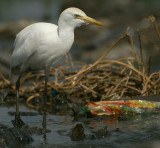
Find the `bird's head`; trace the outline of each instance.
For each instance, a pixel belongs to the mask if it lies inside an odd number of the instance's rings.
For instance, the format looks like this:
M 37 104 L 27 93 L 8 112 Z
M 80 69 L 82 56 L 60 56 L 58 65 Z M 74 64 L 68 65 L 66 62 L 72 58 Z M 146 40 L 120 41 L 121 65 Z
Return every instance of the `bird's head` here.
M 72 26 L 73 28 L 80 27 L 82 25 L 91 24 L 95 24 L 101 26 L 102 26 L 104 25 L 100 22 L 88 16 L 81 10 L 77 8 L 72 7 L 67 9 L 66 9 L 62 12 L 60 16 L 59 23 L 61 22 L 62 24 L 62 22 L 66 25 Z

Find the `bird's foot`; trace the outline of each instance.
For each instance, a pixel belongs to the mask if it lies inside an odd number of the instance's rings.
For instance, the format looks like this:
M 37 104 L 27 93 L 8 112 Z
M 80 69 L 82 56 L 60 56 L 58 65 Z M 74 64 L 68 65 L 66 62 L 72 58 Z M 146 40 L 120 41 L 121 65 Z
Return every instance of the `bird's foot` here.
M 15 128 L 22 128 L 25 124 L 20 117 L 20 115 L 15 115 L 15 120 L 12 120 L 12 123 Z

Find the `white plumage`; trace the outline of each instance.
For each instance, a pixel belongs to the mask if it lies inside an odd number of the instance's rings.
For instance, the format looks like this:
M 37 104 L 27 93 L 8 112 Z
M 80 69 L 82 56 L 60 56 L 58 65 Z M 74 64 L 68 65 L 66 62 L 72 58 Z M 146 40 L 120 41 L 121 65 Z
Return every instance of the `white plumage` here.
M 74 36 L 70 33 L 67 34 L 70 39 L 71 40 L 65 40 L 65 42 L 63 41 L 63 37 L 58 36 L 58 26 L 48 23 L 37 23 L 27 27 L 18 34 L 15 41 L 15 47 L 14 51 L 12 55 L 11 64 L 11 68 L 13 69 L 18 66 L 19 70 L 17 71 L 21 72 L 25 72 L 28 68 L 34 70 L 43 69 L 49 66 L 51 66 L 52 63 L 56 61 L 68 52 L 71 47 L 72 43 L 73 45 Z
M 47 84 L 50 66 L 55 62 L 65 55 L 70 49 L 74 41 L 74 29 L 81 26 L 90 23 L 101 25 L 103 24 L 89 17 L 81 10 L 77 8 L 68 8 L 61 13 L 60 18 L 59 16 L 58 26 L 54 24 L 48 23 L 44 23 L 42 22 L 33 24 L 25 28 L 19 33 L 17 34 L 14 45 L 14 50 L 11 59 L 11 74 L 18 74 L 18 78 L 16 81 L 17 98 L 16 101 L 16 114 L 15 123 L 19 122 L 18 123 L 22 124 L 24 123 L 20 120 L 19 109 L 18 105 L 19 103 L 19 94 L 20 80 L 23 73 L 29 70 L 37 70 L 44 69 L 45 71 L 45 80 L 44 103 L 44 107 L 46 103 Z M 45 125 L 45 121 L 44 120 L 43 125 Z M 44 113 L 46 109 L 47 108 L 44 108 Z
M 41 23 L 43 22 L 33 24 L 27 27 L 20 32 L 16 37 L 14 46 L 15 46 L 12 56 L 11 61 L 11 68 L 14 74 L 14 68 L 16 68 L 16 72 L 24 72 L 28 69 L 35 70 L 42 69 L 46 69 L 44 68 L 49 67 L 55 62 L 62 57 L 68 52 L 72 45 L 74 40 L 74 30 L 75 28 L 85 24 L 92 23 L 96 23 L 101 26 L 100 22 L 94 20 L 86 16 L 84 12 L 77 8 L 68 8 L 61 13 L 58 23 L 58 26 L 54 24 L 48 23 Z

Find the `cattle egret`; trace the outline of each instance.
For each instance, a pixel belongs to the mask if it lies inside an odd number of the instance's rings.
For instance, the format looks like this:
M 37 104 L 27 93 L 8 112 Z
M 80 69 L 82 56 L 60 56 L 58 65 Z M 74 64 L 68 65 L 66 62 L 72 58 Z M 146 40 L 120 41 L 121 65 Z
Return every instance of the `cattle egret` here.
M 102 23 L 93 19 L 92 18 L 87 16 L 83 11 L 77 8 L 72 7 L 63 11 L 60 16 L 58 22 L 58 26 L 54 24 L 41 22 L 30 25 L 25 28 L 20 32 L 17 34 L 14 45 L 14 50 L 11 59 L 11 74 L 18 74 L 18 78 L 16 80 L 16 91 L 17 95 L 16 100 L 16 111 L 14 123 L 19 122 L 23 124 L 23 122 L 20 118 L 19 107 L 19 96 L 20 80 L 23 74 L 28 71 L 31 70 L 44 70 L 45 74 L 45 83 L 43 99 L 44 99 L 44 108 L 43 127 L 47 126 L 45 121 L 46 115 L 46 106 L 47 88 L 47 84 L 49 75 L 49 71 L 52 64 L 54 63 L 66 54 L 67 54 L 71 47 L 73 43 L 74 39 L 74 30 L 76 27 L 80 27 L 81 25 L 85 25 L 90 23 L 102 26 Z

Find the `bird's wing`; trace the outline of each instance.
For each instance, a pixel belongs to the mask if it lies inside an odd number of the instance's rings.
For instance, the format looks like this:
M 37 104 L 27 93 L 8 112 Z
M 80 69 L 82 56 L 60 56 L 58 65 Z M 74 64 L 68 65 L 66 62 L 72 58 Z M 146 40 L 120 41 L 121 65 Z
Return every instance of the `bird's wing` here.
M 34 54 L 35 50 L 34 49 L 34 40 L 33 36 L 32 31 L 27 31 L 29 30 L 25 29 L 23 30 L 18 34 L 17 34 L 14 44 L 14 49 L 11 59 L 11 68 L 13 68 L 21 65 L 21 66 L 26 63 L 26 62 L 29 58 L 30 57 Z

